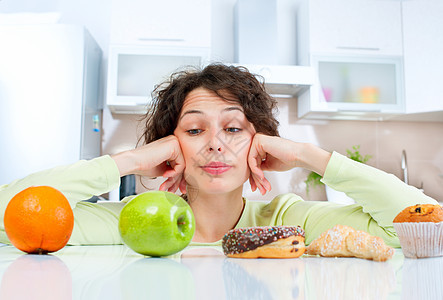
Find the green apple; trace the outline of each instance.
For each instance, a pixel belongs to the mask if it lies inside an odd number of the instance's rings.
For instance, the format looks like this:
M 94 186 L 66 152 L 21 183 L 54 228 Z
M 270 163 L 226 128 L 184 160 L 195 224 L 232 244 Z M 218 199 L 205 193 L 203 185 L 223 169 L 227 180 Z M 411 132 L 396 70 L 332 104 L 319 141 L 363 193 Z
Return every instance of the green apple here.
M 173 193 L 161 191 L 150 191 L 139 195 L 127 203 L 121 211 L 119 219 L 119 229 L 120 235 L 124 243 L 130 248 L 138 253 L 149 256 L 167 256 L 178 252 L 186 247 L 191 241 L 195 231 L 195 219 L 190 207 L 184 199 Z

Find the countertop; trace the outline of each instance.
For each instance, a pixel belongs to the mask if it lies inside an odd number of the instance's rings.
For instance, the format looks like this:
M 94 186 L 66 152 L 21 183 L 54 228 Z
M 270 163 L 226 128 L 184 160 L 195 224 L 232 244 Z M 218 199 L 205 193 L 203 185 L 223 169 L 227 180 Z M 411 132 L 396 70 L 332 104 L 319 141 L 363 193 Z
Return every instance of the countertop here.
M 113 246 L 68 246 L 51 255 L 27 255 L 11 246 L 0 246 L 0 299 L 181 299 L 335 299 L 443 299 L 443 257 L 416 259 L 406 259 L 398 248 L 393 258 L 386 262 L 377 262 L 354 258 L 329 258 L 306 256 L 295 259 L 240 259 L 226 258 L 218 247 L 203 247 L 187 248 L 179 254 L 166 258 L 152 258 L 139 255 L 123 245 Z

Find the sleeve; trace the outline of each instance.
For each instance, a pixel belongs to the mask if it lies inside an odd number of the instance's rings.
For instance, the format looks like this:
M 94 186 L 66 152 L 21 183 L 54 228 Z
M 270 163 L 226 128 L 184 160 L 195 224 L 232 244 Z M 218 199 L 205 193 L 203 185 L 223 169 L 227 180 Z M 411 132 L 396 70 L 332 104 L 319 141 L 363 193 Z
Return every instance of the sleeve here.
M 70 165 L 56 167 L 51 169 L 35 173 L 6 185 L 0 186 L 0 242 L 9 242 L 4 231 L 3 218 L 7 205 L 14 195 L 26 188 L 31 186 L 46 185 L 51 186 L 61 191 L 67 198 L 73 210 L 75 219 L 74 230 L 70 242 L 73 241 L 73 244 L 82 244 L 91 242 L 98 238 L 97 243 L 113 243 L 121 240 L 116 235 L 116 225 L 118 221 L 118 213 L 122 205 L 100 204 L 81 202 L 90 198 L 95 195 L 100 195 L 117 188 L 120 183 L 120 175 L 117 167 L 113 159 L 110 156 L 106 155 L 88 161 L 82 160 Z
M 295 222 L 305 228 L 307 245 L 323 232 L 337 224 L 347 225 L 359 230 L 363 230 L 373 235 L 382 237 L 387 244 L 396 247 L 401 247 L 392 223 L 395 216 L 406 207 L 420 203 L 438 204 L 437 202 L 417 189 L 404 183 L 395 176 L 382 171 L 370 166 L 356 162 L 334 151 L 328 164 L 322 181 L 333 189 L 344 192 L 356 201 L 356 204 L 348 205 L 343 205 L 327 202 L 301 201 L 294 204 L 286 211 L 284 218 L 285 223 Z

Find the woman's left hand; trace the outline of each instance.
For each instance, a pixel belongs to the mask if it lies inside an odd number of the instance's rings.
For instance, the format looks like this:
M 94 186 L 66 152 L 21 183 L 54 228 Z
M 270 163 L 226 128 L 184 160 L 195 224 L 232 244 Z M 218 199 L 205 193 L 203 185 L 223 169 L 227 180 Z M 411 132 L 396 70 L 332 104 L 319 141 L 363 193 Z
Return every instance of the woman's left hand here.
M 271 190 L 271 186 L 269 182 L 265 177 L 263 171 L 287 171 L 295 167 L 303 167 L 316 172 L 322 176 L 330 157 L 330 153 L 311 144 L 302 143 L 296 142 L 275 136 L 269 136 L 258 133 L 253 137 L 248 156 L 248 163 L 251 171 L 250 180 L 252 192 L 258 188 L 263 196 L 266 192 Z

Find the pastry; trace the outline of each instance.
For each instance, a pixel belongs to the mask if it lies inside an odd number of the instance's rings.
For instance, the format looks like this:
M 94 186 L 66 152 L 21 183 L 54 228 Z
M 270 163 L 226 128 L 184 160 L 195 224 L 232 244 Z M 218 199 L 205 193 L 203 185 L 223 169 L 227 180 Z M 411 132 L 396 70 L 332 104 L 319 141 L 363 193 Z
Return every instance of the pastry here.
M 358 231 L 349 226 L 337 225 L 330 229 L 324 232 L 307 247 L 306 252 L 311 255 L 319 255 L 329 257 L 355 257 L 378 261 L 385 261 L 393 256 L 395 250 L 385 244 L 382 238 L 375 236 L 373 236 L 363 231 Z
M 419 204 L 407 207 L 398 214 L 393 220 L 393 224 L 396 231 L 405 257 L 415 258 L 443 256 L 443 209 L 441 205 L 427 204 Z
M 300 256 L 305 252 L 304 235 L 304 230 L 298 226 L 266 226 L 264 227 L 257 227 L 239 228 L 231 230 L 223 236 L 222 245 L 223 251 L 228 257 L 243 258 L 295 258 Z
M 407 207 L 396 216 L 393 221 L 394 223 L 407 222 L 443 222 L 443 207 L 439 205 L 427 204 L 418 204 L 416 205 Z

